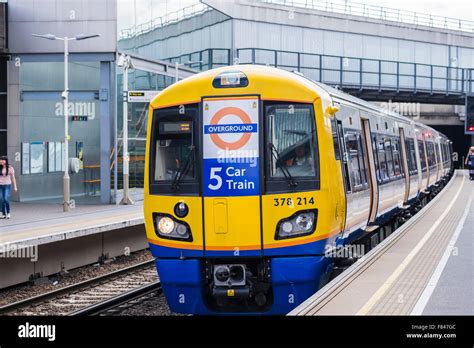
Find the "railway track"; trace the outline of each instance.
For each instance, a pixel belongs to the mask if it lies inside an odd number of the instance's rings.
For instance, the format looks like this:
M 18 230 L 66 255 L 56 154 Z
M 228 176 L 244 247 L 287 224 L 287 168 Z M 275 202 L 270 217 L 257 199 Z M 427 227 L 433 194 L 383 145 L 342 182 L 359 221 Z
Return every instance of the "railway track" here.
M 97 303 L 69 314 L 71 316 L 94 316 L 99 315 L 104 316 L 119 315 L 121 312 L 130 308 L 157 295 L 162 295 L 162 289 L 159 281 L 156 281 L 149 284 L 114 297 Z
M 104 313 L 112 313 L 114 308 L 126 308 L 142 298 L 161 291 L 160 285 L 153 260 L 151 260 L 116 271 L 40 295 L 0 307 L 0 315 L 90 315 Z

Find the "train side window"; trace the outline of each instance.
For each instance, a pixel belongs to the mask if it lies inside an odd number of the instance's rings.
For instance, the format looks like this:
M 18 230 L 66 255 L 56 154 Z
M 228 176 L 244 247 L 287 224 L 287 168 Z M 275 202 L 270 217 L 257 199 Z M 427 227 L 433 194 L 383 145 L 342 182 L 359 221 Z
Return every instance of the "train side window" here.
M 346 152 L 348 157 L 349 171 L 350 175 L 350 179 L 352 186 L 354 192 L 366 189 L 367 187 L 367 177 L 365 164 L 364 157 L 364 150 L 362 146 L 361 137 L 360 131 L 353 130 L 346 131 L 345 136 Z
M 417 166 L 416 155 L 415 142 L 414 140 L 410 140 L 410 153 L 412 165 L 413 174 L 418 174 L 418 170 L 419 171 Z
M 440 150 L 440 157 L 441 155 L 440 163 L 441 161 L 444 165 L 445 159 L 444 146 L 445 145 L 441 143 L 439 144 Z
M 447 144 L 443 144 L 444 148 L 444 152 L 445 160 L 444 158 L 445 163 L 449 163 L 449 149 Z
M 395 175 L 394 174 L 394 163 L 392 150 L 391 139 L 389 138 L 385 138 L 384 141 L 385 153 L 386 157 L 387 169 L 388 177 L 392 179 Z
M 408 171 L 409 175 L 411 175 L 413 171 L 412 160 L 411 156 L 410 139 L 406 138 L 405 138 L 405 146 L 406 150 L 407 160 Z
M 404 172 L 402 170 L 402 160 L 399 142 L 399 138 L 391 138 L 391 143 L 393 158 L 394 172 L 395 176 L 404 176 Z
M 425 172 L 427 169 L 426 157 L 425 148 L 422 140 L 418 140 L 418 145 L 420 157 L 422 172 Z
M 429 167 L 432 167 L 436 165 L 436 160 L 434 150 L 434 145 L 433 143 L 428 141 L 427 144 L 428 159 L 428 163 Z
M 358 133 L 357 136 L 359 149 L 360 157 L 361 178 L 363 186 L 367 186 L 368 184 L 368 179 L 366 163 L 365 158 L 366 157 L 364 144 L 363 143 L 362 137 L 360 133 Z
M 387 168 L 386 151 L 385 153 L 384 141 L 383 136 L 378 135 L 380 136 L 377 136 L 377 156 L 378 158 L 379 168 L 377 172 L 377 176 L 380 183 L 381 183 L 385 182 L 389 180 L 389 177 Z
M 407 161 L 410 175 L 417 174 L 418 172 L 417 166 L 416 163 L 416 156 L 414 144 L 414 140 L 412 139 L 406 139 L 405 141 L 407 152 Z
M 357 139 L 356 134 L 352 133 L 346 133 L 345 136 L 346 149 L 348 157 L 350 178 L 351 178 L 351 182 L 355 191 L 362 185 L 360 171 L 360 165 L 359 160 Z
M 380 177 L 380 167 L 378 154 L 377 147 L 377 137 L 374 135 L 372 138 L 372 148 L 374 159 L 375 169 L 377 180 L 379 183 L 381 182 Z

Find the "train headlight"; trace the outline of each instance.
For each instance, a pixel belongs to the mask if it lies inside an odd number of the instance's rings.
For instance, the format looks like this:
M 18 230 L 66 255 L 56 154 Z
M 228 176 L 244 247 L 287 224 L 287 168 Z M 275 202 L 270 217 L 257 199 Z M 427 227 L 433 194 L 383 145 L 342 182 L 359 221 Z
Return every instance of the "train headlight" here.
M 153 214 L 155 227 L 156 232 L 159 237 L 167 239 L 171 239 L 185 241 L 192 241 L 192 235 L 191 230 L 188 224 L 184 221 L 178 220 L 173 217 L 169 215 L 161 214 Z
M 311 229 L 314 222 L 314 214 L 307 213 L 309 214 L 304 214 L 298 215 L 295 221 L 295 223 L 301 230 L 306 231 L 312 230 Z
M 276 232 L 275 239 L 281 239 L 298 237 L 311 234 L 315 231 L 316 227 L 317 219 L 317 210 L 308 210 L 306 211 L 300 211 L 294 214 L 288 218 L 283 219 L 278 223 Z
M 158 221 L 158 229 L 160 234 L 164 234 L 168 235 L 169 234 L 174 230 L 175 226 L 174 222 L 171 218 L 167 217 L 161 217 Z

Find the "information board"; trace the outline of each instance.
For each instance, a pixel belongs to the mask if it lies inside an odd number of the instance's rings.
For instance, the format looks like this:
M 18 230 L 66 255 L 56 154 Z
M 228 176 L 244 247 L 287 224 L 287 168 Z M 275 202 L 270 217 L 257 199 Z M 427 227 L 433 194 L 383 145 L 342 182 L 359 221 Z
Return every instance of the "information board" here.
M 146 90 L 141 91 L 137 90 L 135 91 L 128 91 L 127 100 L 130 103 L 149 103 L 155 97 L 160 93 L 160 91 Z
M 259 136 L 258 97 L 243 97 L 241 98 L 209 99 L 203 101 L 203 161 L 204 195 L 225 197 L 232 196 L 249 196 L 258 195 L 260 191 L 259 160 Z

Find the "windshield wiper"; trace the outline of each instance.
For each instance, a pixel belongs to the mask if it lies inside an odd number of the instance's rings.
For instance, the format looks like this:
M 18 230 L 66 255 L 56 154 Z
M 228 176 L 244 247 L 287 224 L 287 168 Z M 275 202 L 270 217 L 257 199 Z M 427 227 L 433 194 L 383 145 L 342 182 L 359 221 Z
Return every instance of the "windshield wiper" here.
M 195 147 L 191 144 L 190 149 L 191 150 L 186 159 L 184 166 L 180 167 L 177 171 L 175 175 L 172 183 L 171 186 L 173 190 L 179 190 L 180 188 L 180 184 L 183 179 L 187 174 L 192 165 L 193 167 L 194 165 L 194 151 Z
M 273 143 L 269 143 L 269 144 L 271 151 L 272 156 L 275 158 L 277 166 L 280 168 L 287 181 L 289 186 L 292 187 L 296 187 L 298 184 L 294 179 L 288 169 L 282 162 L 281 156 Z

